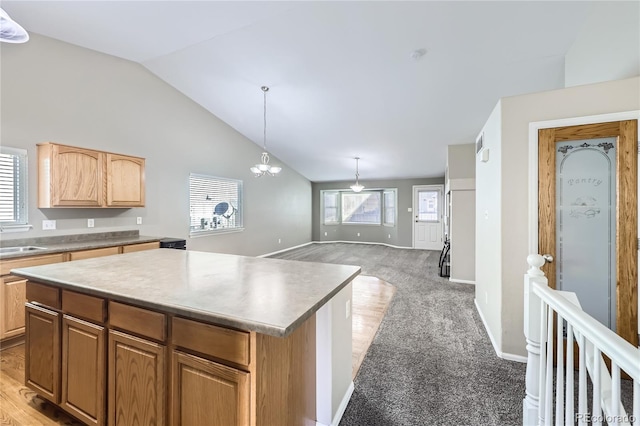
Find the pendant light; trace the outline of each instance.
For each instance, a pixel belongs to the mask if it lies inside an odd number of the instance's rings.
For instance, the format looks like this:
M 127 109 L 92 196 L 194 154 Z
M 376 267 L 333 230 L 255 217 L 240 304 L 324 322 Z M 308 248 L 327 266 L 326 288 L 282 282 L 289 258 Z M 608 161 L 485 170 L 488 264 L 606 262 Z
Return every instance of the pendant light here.
M 362 191 L 365 187 L 363 185 L 359 184 L 359 177 L 358 164 L 360 157 L 355 157 L 356 163 L 356 180 L 355 184 L 351 185 L 350 187 L 353 191 L 357 193 Z
M 0 8 L 0 42 L 17 43 L 23 43 L 29 41 L 29 36 L 25 29 L 16 22 L 10 18 L 10 17 L 4 10 Z
M 269 165 L 270 158 L 266 148 L 266 128 L 267 124 L 266 117 L 266 94 L 270 87 L 262 86 L 261 89 L 263 91 L 264 101 L 263 115 L 264 119 L 263 144 L 263 151 L 261 155 L 261 162 L 250 168 L 250 170 L 254 175 L 256 177 L 260 177 L 266 175 L 272 176 L 276 176 L 282 169 L 281 167 Z

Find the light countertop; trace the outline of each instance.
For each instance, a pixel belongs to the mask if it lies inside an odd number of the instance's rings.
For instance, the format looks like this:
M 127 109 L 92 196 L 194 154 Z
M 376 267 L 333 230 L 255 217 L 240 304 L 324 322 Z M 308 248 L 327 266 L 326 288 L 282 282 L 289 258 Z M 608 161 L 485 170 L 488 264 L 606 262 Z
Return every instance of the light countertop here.
M 24 268 L 12 269 L 12 274 L 63 288 L 208 322 L 279 337 L 287 336 L 328 301 L 360 273 L 360 267 L 240 256 L 202 252 L 165 249 L 157 249 L 112 256 Z

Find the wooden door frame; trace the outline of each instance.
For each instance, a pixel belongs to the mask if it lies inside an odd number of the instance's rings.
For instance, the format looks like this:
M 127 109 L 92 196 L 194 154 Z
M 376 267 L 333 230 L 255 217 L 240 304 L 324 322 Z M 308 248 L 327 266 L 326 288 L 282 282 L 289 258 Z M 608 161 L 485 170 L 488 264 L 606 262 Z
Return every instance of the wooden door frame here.
M 626 112 L 572 118 L 539 122 L 534 122 L 529 124 L 529 188 L 528 192 L 529 200 L 529 253 L 539 253 L 538 246 L 538 215 L 539 211 L 538 194 L 538 163 L 539 159 L 538 150 L 538 140 L 539 130 L 543 129 L 575 126 L 617 121 L 636 120 L 640 123 L 640 111 L 630 111 Z M 635 305 L 636 330 L 628 329 L 624 334 L 626 339 L 637 345 L 638 334 L 640 334 L 640 326 L 637 314 L 638 307 Z M 634 243 L 637 236 L 633 237 Z M 633 152 L 636 156 L 638 152 Z M 636 288 L 636 298 L 637 296 L 637 286 Z M 635 252 L 637 257 L 637 249 Z

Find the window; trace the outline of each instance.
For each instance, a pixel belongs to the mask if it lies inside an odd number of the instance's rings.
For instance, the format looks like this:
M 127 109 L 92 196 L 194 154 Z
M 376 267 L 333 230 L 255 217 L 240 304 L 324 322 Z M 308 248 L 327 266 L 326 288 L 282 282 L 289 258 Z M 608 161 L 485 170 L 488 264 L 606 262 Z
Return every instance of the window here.
M 383 192 L 384 204 L 384 226 L 395 226 L 396 206 L 396 190 L 386 190 Z
M 339 218 L 338 214 L 339 206 L 339 192 L 335 191 L 323 191 L 322 199 L 323 201 L 323 216 L 325 225 L 335 224 L 339 224 Z
M 242 212 L 242 181 L 238 180 L 195 174 L 191 173 L 189 178 L 190 192 L 190 235 L 193 236 L 232 231 L 239 231 L 243 229 Z
M 27 151 L 22 149 L 18 149 L 1 146 L 0 149 L 0 226 L 3 232 L 10 231 L 22 231 L 29 229 L 27 214 L 28 210 L 27 201 Z
M 381 192 L 376 191 L 370 192 L 353 193 L 349 192 L 342 192 L 341 208 L 342 214 L 341 220 L 343 224 L 381 224 Z
M 422 190 L 418 192 L 418 220 L 423 221 L 439 221 L 439 212 L 438 205 L 439 191 L 435 190 Z

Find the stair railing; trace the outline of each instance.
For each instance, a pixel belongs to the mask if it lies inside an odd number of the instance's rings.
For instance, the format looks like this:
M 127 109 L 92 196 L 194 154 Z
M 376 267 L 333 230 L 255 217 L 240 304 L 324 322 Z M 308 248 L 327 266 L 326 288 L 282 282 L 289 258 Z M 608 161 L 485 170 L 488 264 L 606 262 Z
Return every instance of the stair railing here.
M 530 268 L 525 275 L 524 326 L 528 355 L 526 374 L 526 393 L 523 402 L 523 425 L 597 425 L 608 424 L 640 426 L 640 348 L 635 347 L 582 310 L 575 293 L 558 291 L 548 287 L 548 281 L 540 267 L 546 262 L 541 255 L 529 255 L 527 259 Z M 631 378 L 633 397 L 632 414 L 628 414 L 621 401 L 621 369 Z M 578 346 L 578 378 L 574 377 L 574 338 Z M 593 398 L 590 407 L 587 399 L 587 372 L 590 378 Z M 577 379 L 578 387 L 578 403 L 577 412 L 575 406 L 574 383 Z M 611 374 L 604 362 L 604 354 L 611 360 Z M 556 362 L 554 383 L 554 348 Z M 566 354 L 566 369 L 564 359 Z

